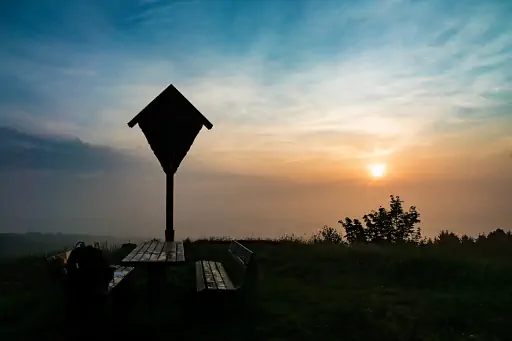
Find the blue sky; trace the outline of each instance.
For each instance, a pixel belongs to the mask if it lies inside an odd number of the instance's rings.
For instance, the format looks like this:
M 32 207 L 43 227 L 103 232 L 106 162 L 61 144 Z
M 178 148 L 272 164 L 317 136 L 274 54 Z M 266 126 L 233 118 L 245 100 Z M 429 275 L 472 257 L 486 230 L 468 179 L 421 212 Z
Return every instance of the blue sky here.
M 364 125 L 363 116 L 393 122 L 401 115 L 400 125 L 406 126 L 410 118 L 426 120 L 427 113 L 402 113 L 416 107 L 435 107 L 436 114 L 445 117 L 479 117 L 477 108 L 485 108 L 485 116 L 503 113 L 502 105 L 510 105 L 511 64 L 510 3 L 483 1 L 448 2 L 444 1 L 283 1 L 93 1 L 17 2 L 2 9 L 2 33 L 5 46 L 1 55 L 2 117 L 14 121 L 44 121 L 59 132 L 80 134 L 92 140 L 105 141 L 106 131 L 94 135 L 86 130 L 107 125 L 108 130 L 125 128 L 121 123 L 132 116 L 165 85 L 172 82 L 201 104 L 201 109 L 216 122 L 233 125 L 266 126 L 300 121 L 315 124 L 314 130 L 324 130 L 323 126 L 352 121 L 355 126 Z
M 266 1 L 163 0 L 47 1 L 28 0 L 21 2 L 11 1 L 0 10 L 0 36 L 4 47 L 0 52 L 0 123 L 33 134 L 63 135 L 95 145 L 104 154 L 104 147 L 132 153 L 136 157 L 154 161 L 140 130 L 127 128 L 126 123 L 171 82 L 215 125 L 213 131 L 202 131 L 183 166 L 185 172 L 232 174 L 267 177 L 282 176 L 296 179 L 365 180 L 367 163 L 384 161 L 389 167 L 389 181 L 420 182 L 425 179 L 492 178 L 502 179 L 510 176 L 512 78 L 512 1 L 416 1 L 404 0 L 358 1 L 300 0 Z

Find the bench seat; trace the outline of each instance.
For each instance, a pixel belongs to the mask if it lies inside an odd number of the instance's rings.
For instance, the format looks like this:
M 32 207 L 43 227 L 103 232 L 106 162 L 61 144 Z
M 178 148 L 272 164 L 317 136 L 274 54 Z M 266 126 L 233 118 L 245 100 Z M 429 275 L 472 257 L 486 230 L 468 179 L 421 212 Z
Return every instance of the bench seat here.
M 236 241 L 232 241 L 228 249 L 229 258 L 231 262 L 224 264 L 209 260 L 203 260 L 195 262 L 196 274 L 196 287 L 198 292 L 229 292 L 238 291 L 244 288 L 248 289 L 249 291 L 253 288 L 257 278 L 257 266 L 255 260 L 254 253 L 244 246 Z M 226 266 L 229 271 L 226 271 Z
M 118 266 L 113 266 L 114 272 L 114 276 L 112 280 L 110 282 L 108 288 L 108 292 L 112 291 L 116 286 L 120 284 L 123 279 L 125 279 L 128 274 L 134 270 L 134 267 Z
M 211 291 L 215 290 L 226 291 L 232 291 L 237 289 L 233 284 L 222 264 L 218 262 L 202 260 L 196 262 L 196 281 L 197 291 Z

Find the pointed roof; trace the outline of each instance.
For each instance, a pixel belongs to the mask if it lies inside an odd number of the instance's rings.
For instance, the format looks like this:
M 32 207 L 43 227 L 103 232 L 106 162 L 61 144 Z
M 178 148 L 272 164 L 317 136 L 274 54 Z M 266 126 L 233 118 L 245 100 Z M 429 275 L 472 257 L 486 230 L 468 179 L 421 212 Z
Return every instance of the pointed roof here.
M 138 124 L 155 155 L 159 161 L 165 173 L 170 174 L 174 174 L 190 149 L 196 137 L 204 125 L 208 130 L 214 126 L 171 84 L 152 101 L 137 115 L 127 124 L 131 128 Z
M 208 130 L 212 129 L 213 125 L 206 117 L 202 115 L 200 111 L 192 105 L 185 96 L 184 96 L 171 84 L 165 89 L 138 114 L 127 124 L 132 129 L 140 120 L 144 119 L 148 116 L 159 115 L 172 105 L 177 110 L 173 111 L 175 115 L 192 115 L 192 117 L 188 117 L 202 123 Z

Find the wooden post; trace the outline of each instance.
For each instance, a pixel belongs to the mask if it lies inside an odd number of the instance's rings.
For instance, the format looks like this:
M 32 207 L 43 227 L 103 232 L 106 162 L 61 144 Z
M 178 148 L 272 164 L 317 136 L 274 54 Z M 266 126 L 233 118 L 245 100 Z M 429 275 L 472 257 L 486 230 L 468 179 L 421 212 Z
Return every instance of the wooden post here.
M 165 242 L 174 241 L 174 232 L 173 219 L 174 197 L 174 173 L 170 172 L 171 174 L 166 173 L 166 219 Z

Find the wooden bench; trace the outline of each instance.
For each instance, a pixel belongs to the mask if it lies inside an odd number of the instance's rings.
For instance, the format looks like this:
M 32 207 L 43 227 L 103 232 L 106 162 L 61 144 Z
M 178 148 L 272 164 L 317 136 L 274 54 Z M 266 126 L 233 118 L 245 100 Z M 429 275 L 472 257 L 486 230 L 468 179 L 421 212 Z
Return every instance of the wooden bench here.
M 48 269 L 53 279 L 61 282 L 65 284 L 67 283 L 67 274 L 66 267 L 71 251 L 67 251 L 62 253 L 52 256 L 45 258 Z M 122 280 L 126 278 L 128 274 L 134 270 L 134 267 L 131 267 L 116 265 L 111 266 L 114 273 L 113 279 L 109 282 L 108 289 L 108 294 L 116 287 L 120 284 Z
M 229 257 L 231 261 L 223 263 L 205 260 L 197 261 L 195 265 L 196 269 L 196 287 L 198 292 L 234 292 L 242 290 L 247 291 L 254 289 L 257 279 L 257 266 L 255 257 L 253 252 L 246 247 L 236 241 L 232 241 L 228 250 Z
M 119 265 L 114 265 L 116 266 L 111 266 L 114 270 L 114 276 L 112 280 L 110 282 L 108 288 L 108 292 L 110 292 L 121 283 L 122 280 L 126 278 L 128 274 L 132 272 L 134 269 L 134 267 L 130 267 Z

